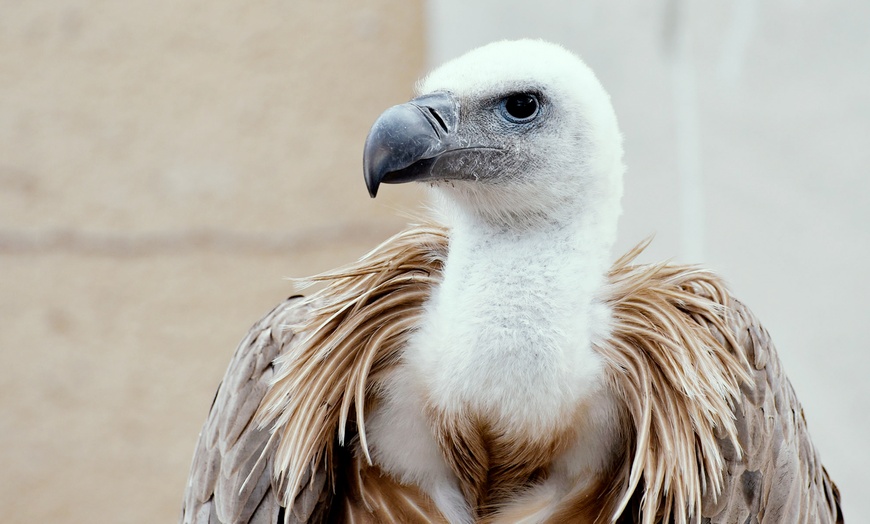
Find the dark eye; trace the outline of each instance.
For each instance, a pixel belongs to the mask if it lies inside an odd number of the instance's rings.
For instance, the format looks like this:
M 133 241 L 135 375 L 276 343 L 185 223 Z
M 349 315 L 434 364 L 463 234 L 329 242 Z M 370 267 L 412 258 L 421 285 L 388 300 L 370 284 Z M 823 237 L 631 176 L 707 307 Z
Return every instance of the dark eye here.
M 526 122 L 532 120 L 537 115 L 539 107 L 538 99 L 535 95 L 528 93 L 519 93 L 506 97 L 501 103 L 502 112 L 506 119 L 513 122 L 518 123 Z

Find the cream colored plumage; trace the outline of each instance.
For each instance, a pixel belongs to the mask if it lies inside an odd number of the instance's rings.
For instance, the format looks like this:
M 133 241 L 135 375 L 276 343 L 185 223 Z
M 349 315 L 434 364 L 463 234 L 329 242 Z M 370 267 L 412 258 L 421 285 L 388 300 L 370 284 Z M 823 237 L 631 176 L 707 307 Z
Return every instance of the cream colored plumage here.
M 809 438 L 800 407 L 763 327 L 714 275 L 693 266 L 631 265 L 641 246 L 608 267 L 607 254 L 614 237 L 621 192 L 621 142 L 609 100 L 592 73 L 575 56 L 550 43 L 523 41 L 493 43 L 442 67 L 421 83 L 419 99 L 389 110 L 375 125 L 366 148 L 366 180 L 373 195 L 381 182 L 428 181 L 433 187 L 442 225 L 416 226 L 390 239 L 354 265 L 313 278 L 327 285 L 309 298 L 292 297 L 254 326 L 236 353 L 201 434 L 184 503 L 181 522 L 645 522 L 841 522 L 839 496 Z

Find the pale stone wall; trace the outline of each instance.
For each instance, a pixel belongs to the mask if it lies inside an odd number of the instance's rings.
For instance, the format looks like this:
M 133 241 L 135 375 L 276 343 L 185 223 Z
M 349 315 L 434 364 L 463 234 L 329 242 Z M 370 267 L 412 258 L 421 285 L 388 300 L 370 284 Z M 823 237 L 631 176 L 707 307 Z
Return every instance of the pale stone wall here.
M 5 522 L 171 522 L 176 519 L 196 436 L 232 351 L 251 323 L 294 289 L 282 277 L 322 271 L 357 257 L 404 223 L 394 208 L 413 208 L 418 195 L 410 188 L 388 188 L 376 202 L 368 199 L 360 170 L 362 145 L 370 124 L 385 107 L 407 99 L 424 63 L 422 5 L 399 0 L 300 2 L 270 0 L 190 2 L 164 0 L 13 2 L 0 5 L 0 411 L 0 504 Z

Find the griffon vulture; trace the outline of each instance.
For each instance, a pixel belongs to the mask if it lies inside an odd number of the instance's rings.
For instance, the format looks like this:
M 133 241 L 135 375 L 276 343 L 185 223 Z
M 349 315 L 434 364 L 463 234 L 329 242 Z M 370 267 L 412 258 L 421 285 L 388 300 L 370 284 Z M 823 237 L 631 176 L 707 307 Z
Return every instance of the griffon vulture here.
M 815 523 L 842 522 L 838 493 L 810 440 L 802 410 L 766 331 L 715 275 L 697 267 L 633 264 L 642 245 L 611 264 L 609 257 L 620 212 L 623 168 L 621 136 L 609 97 L 592 72 L 573 54 L 554 44 L 528 40 L 497 42 L 475 50 L 433 71 L 419 85 L 419 97 L 386 110 L 374 124 L 364 148 L 364 179 L 373 198 L 381 184 L 417 181 L 432 187 L 436 220 L 395 235 L 353 265 L 312 278 L 326 285 L 309 297 L 290 297 L 255 325 L 238 348 L 220 387 L 196 447 L 181 519 L 185 523 L 414 523 L 608 523 L 612 522 Z

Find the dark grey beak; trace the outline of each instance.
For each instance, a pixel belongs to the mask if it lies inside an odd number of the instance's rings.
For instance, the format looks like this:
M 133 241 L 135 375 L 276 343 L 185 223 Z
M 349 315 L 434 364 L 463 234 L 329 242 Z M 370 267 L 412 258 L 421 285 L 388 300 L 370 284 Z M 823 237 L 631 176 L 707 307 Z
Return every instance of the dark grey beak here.
M 455 132 L 459 121 L 459 109 L 456 101 L 450 93 L 439 92 L 416 98 L 407 103 L 389 108 L 376 120 L 366 140 L 364 152 L 364 176 L 370 196 L 374 198 L 381 183 L 402 183 L 435 178 L 432 169 L 439 155 L 456 146 Z

